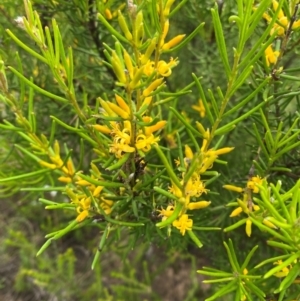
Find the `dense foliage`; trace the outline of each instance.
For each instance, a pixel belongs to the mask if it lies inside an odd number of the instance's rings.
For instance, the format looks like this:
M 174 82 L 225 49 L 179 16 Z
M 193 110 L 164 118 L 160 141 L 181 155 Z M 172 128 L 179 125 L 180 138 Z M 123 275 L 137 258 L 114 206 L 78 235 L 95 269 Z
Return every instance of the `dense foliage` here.
M 153 283 L 172 263 L 191 280 L 181 295 L 171 296 L 172 300 L 283 300 L 298 300 L 300 295 L 299 282 L 300 249 L 299 136 L 298 90 L 299 84 L 298 50 L 300 25 L 297 0 L 225 1 L 150 0 L 106 1 L 94 0 L 50 1 L 8 1 L 1 4 L 0 91 L 1 128 L 0 169 L 0 188 L 3 208 L 8 206 L 10 214 L 3 213 L 5 235 L 1 253 L 5 261 L 9 261 L 8 250 L 18 251 L 19 262 L 13 283 L 5 282 L 3 288 L 22 292 L 37 287 L 44 298 L 64 300 L 167 300 L 167 296 L 152 291 Z M 84 282 L 85 287 L 77 285 L 76 277 L 91 268 Z M 172 278 L 170 274 L 162 291 L 172 291 Z M 197 280 L 196 269 L 209 285 L 208 290 Z M 81 260 L 83 252 L 93 256 L 90 262 Z M 46 234 L 46 240 L 41 242 L 41 232 Z M 149 266 L 150 260 L 160 268 Z M 165 255 L 161 261 L 156 253 Z

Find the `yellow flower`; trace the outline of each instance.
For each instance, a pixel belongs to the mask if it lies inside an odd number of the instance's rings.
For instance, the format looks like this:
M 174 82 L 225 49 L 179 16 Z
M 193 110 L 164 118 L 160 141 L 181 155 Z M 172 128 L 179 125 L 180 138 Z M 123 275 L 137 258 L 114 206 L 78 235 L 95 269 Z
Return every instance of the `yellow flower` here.
M 71 183 L 72 182 L 72 178 L 63 176 L 61 176 L 57 179 L 60 181 L 64 183 Z
M 168 205 L 166 209 L 161 208 L 163 209 L 157 211 L 161 214 L 159 215 L 162 216 L 162 221 L 166 220 L 166 219 L 172 215 L 174 211 L 174 207 L 173 205 L 169 205 L 169 207 Z
M 77 204 L 77 211 L 78 215 L 76 219 L 79 222 L 83 221 L 88 215 L 88 210 L 90 209 L 91 203 L 91 198 L 89 197 L 85 198 L 82 198 Z
M 270 228 L 277 229 L 277 226 L 276 226 L 271 222 L 267 219 L 269 218 L 264 218 L 263 223 L 264 224 Z
M 246 221 L 246 233 L 248 237 L 250 237 L 252 232 L 252 221 L 248 218 Z
M 286 15 L 285 15 L 283 10 L 281 8 L 278 13 L 276 23 L 274 24 L 272 30 L 271 28 L 270 35 L 272 35 L 276 30 L 277 32 L 277 36 L 282 36 L 284 35 L 287 28 L 289 28 L 291 20 L 290 21 Z M 272 20 L 272 18 L 269 14 L 265 13 L 264 12 L 263 17 L 269 24 Z M 278 3 L 276 0 L 273 0 L 272 3 L 274 13 L 277 9 L 279 4 Z M 300 24 L 299 20 L 295 22 L 294 22 L 292 26 L 292 29 L 296 29 L 299 28 Z
M 236 207 L 238 208 L 234 209 L 230 215 L 230 217 L 234 217 L 239 215 L 239 214 L 243 212 L 243 211 L 242 207 Z
M 182 195 L 182 192 L 173 182 L 171 187 L 169 187 L 169 192 L 170 192 L 176 196 L 176 197 L 180 198 L 184 195 Z
M 130 146 L 126 144 L 118 143 L 114 143 L 110 145 L 110 149 L 109 150 L 110 152 L 115 154 L 116 158 L 121 158 L 124 154 L 125 153 L 130 153 L 135 152 L 135 148 Z
M 259 192 L 259 188 L 258 188 L 257 184 L 262 185 L 263 179 L 262 179 L 258 176 L 254 177 L 253 177 L 249 180 L 248 180 L 247 184 L 247 188 L 252 190 L 254 194 Z
M 147 97 L 156 89 L 163 83 L 163 78 L 161 78 L 154 80 L 143 92 L 143 96 Z
M 194 173 L 191 177 L 187 182 L 185 188 L 185 194 L 190 196 L 191 197 L 196 196 L 194 197 L 198 197 L 202 195 L 202 193 L 207 193 L 207 189 L 205 189 L 205 185 L 204 184 L 200 179 L 200 178 L 199 174 Z
M 199 201 L 197 202 L 193 202 L 188 204 L 188 208 L 189 210 L 202 209 L 207 207 L 212 203 L 209 201 Z
M 158 62 L 157 69 L 158 72 L 161 76 L 166 77 L 170 76 L 172 72 L 172 70 L 170 70 L 178 64 L 178 63 L 177 59 L 173 60 L 173 58 L 171 58 L 169 63 L 166 63 L 166 62 L 162 60 Z
M 154 71 L 154 62 L 149 60 L 148 60 L 146 64 L 145 63 L 144 68 L 143 70 L 145 75 L 150 76 Z
M 203 118 L 205 117 L 206 111 L 202 100 L 200 98 L 198 101 L 198 105 L 192 105 L 192 108 L 200 113 L 200 117 Z
M 124 153 L 130 153 L 135 152 L 135 148 L 131 146 L 130 147 L 132 131 L 131 128 L 131 122 L 127 120 L 123 122 L 123 130 L 121 131 L 118 124 L 117 123 L 112 131 L 112 133 L 114 137 L 113 142 L 110 146 L 109 152 L 114 153 L 117 158 L 121 158 L 122 157 Z
M 103 125 L 95 124 L 97 125 L 92 125 L 93 128 L 98 131 L 104 134 L 109 134 L 111 133 L 111 129 L 106 126 L 107 125 Z
M 289 268 L 288 267 L 284 267 L 283 269 L 273 275 L 279 278 L 282 278 L 287 276 L 289 272 Z M 274 265 L 278 265 L 282 264 L 282 260 L 279 260 L 273 263 Z
M 174 221 L 172 225 L 178 229 L 182 235 L 185 235 L 186 230 L 192 230 L 193 220 L 188 218 L 188 216 L 187 214 L 183 214 L 180 218 Z
M 113 17 L 111 12 L 110 9 L 106 8 L 105 11 L 105 16 L 107 20 L 111 20 Z
M 224 188 L 231 191 L 239 192 L 239 193 L 243 192 L 243 188 L 232 185 L 223 185 L 223 189 Z
M 147 136 L 143 134 L 139 134 L 136 139 L 136 141 L 135 145 L 138 150 L 140 149 L 144 152 L 148 152 L 151 148 L 151 145 L 157 145 L 158 140 L 159 142 L 159 137 L 154 137 L 154 135 L 152 134 L 149 136 Z
M 276 63 L 280 53 L 279 51 L 273 51 L 272 47 L 270 44 L 265 51 L 265 55 L 266 61 L 267 66 L 270 66 L 270 64 L 274 64 Z
M 192 160 L 194 156 L 193 152 L 189 146 L 187 145 L 185 145 L 185 154 L 186 158 L 190 159 L 191 160 Z
M 149 136 L 154 132 L 161 129 L 166 125 L 167 121 L 163 120 L 160 121 L 158 121 L 155 125 L 144 127 L 146 136 Z
M 162 46 L 162 50 L 169 50 L 169 49 L 174 47 L 180 43 L 183 39 L 185 36 L 185 34 L 181 34 L 183 35 L 178 35 Z

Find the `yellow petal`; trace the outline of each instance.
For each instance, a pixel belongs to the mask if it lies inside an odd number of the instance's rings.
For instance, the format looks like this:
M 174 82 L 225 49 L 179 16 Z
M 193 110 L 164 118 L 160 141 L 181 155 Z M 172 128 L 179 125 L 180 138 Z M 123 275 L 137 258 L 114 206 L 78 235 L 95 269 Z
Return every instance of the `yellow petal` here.
M 246 233 L 248 237 L 250 237 L 252 232 L 252 221 L 249 219 L 247 219 L 246 222 Z
M 128 119 L 129 117 L 129 113 L 125 111 L 121 108 L 115 104 L 111 102 L 108 101 L 107 103 L 111 110 L 119 116 L 124 119 Z
M 77 216 L 76 221 L 78 222 L 82 222 L 88 215 L 88 211 L 86 210 L 84 210 Z
M 58 178 L 59 181 L 65 183 L 71 183 L 72 181 L 73 180 L 69 177 L 62 176 Z
M 230 217 L 233 217 L 238 216 L 242 211 L 243 213 L 243 209 L 240 207 L 236 207 L 238 208 L 234 209 L 230 215 Z
M 110 134 L 111 132 L 111 128 L 110 130 L 107 126 L 96 124 L 97 125 L 92 125 L 93 128 L 98 131 L 104 134 Z
M 209 206 L 211 202 L 209 201 L 198 201 L 200 202 L 195 202 L 189 203 L 188 208 L 190 210 L 200 209 L 205 208 Z
M 239 192 L 239 193 L 243 192 L 243 188 L 232 185 L 223 185 L 223 189 L 224 188 L 231 191 Z
M 129 114 L 130 114 L 130 109 L 126 102 L 125 102 L 123 98 L 116 94 L 115 93 L 115 97 L 118 104 L 120 108 L 121 108 Z
M 194 157 L 193 152 L 191 149 L 188 145 L 185 145 L 185 154 L 186 158 L 191 159 L 193 159 L 193 155 Z
M 178 35 L 172 39 L 168 42 L 164 44 L 162 48 L 163 50 L 167 50 L 177 45 L 182 41 L 185 36 L 185 34 L 181 34 L 183 35 Z
M 54 164 L 52 164 L 42 160 L 38 162 L 40 163 L 39 164 L 45 167 L 52 169 L 56 169 L 58 167 Z

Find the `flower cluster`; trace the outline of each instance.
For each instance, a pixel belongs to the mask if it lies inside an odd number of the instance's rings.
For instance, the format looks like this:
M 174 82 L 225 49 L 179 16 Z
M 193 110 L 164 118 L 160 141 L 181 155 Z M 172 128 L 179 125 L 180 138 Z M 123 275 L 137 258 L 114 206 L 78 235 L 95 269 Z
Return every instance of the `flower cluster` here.
M 135 52 L 131 55 L 123 48 L 120 52 L 120 44 L 117 43 L 116 50 L 111 50 L 111 55 L 108 54 L 111 66 L 117 79 L 117 85 L 124 88 L 125 96 L 119 95 L 115 95 L 115 103 L 98 98 L 101 107 L 100 111 L 103 123 L 93 125 L 94 129 L 105 135 L 109 135 L 111 142 L 108 143 L 109 148 L 109 152 L 114 154 L 116 158 L 120 159 L 127 153 L 139 152 L 141 156 L 145 153 L 151 150 L 152 146 L 157 144 L 159 140 L 159 136 L 154 136 L 154 132 L 164 128 L 166 121 L 162 120 L 159 121 L 149 115 L 154 105 L 154 96 L 164 85 L 164 77 L 170 76 L 172 72 L 172 68 L 178 64 L 178 60 L 171 58 L 169 62 L 160 59 L 160 55 L 165 51 L 170 49 L 180 43 L 185 35 L 179 35 L 167 42 L 165 40 L 170 26 L 168 17 L 171 6 L 175 0 L 168 0 L 162 8 L 158 7 L 158 13 L 162 14 L 160 18 L 160 24 L 163 29 L 161 33 L 145 42 L 146 47 L 143 53 L 139 47 L 143 43 L 145 33 L 142 9 L 138 12 L 132 1 L 128 1 L 128 13 L 131 23 L 127 22 L 121 11 L 118 11 L 118 22 L 124 36 L 131 45 Z
M 66 193 L 75 207 L 78 215 L 76 219 L 79 223 L 89 216 L 102 213 L 102 211 L 107 214 L 111 214 L 111 207 L 114 203 L 110 200 L 106 200 L 102 192 L 104 187 L 95 185 L 81 178 L 80 173 L 76 173 L 72 161 L 69 157 L 65 164 L 60 155 L 60 147 L 58 141 L 54 141 L 53 151 L 50 147 L 48 155 L 51 163 L 40 159 L 39 163 L 46 168 L 58 170 L 61 174 L 58 178 L 59 181 L 67 184 Z M 102 180 L 101 173 L 95 164 L 91 163 L 92 170 L 92 174 L 91 178 L 95 180 Z
M 259 193 L 259 187 L 256 185 L 262 185 L 263 179 L 258 176 L 253 176 L 255 177 L 252 177 L 248 180 L 245 188 L 240 187 L 232 185 L 224 185 L 223 188 L 233 191 L 237 192 L 242 193 L 242 199 L 238 198 L 237 203 L 238 207 L 231 212 L 230 217 L 235 217 L 239 215 L 243 212 L 249 216 L 249 212 L 261 210 L 259 206 L 255 204 L 252 198 L 252 193 Z M 252 222 L 249 217 L 246 221 L 246 233 L 250 238 L 252 231 Z M 263 222 L 265 223 L 268 222 L 267 219 Z
M 112 2 L 113 1 L 103 0 L 102 1 L 101 11 L 105 14 L 104 15 L 107 20 L 112 20 L 112 19 L 117 17 L 118 15 L 118 11 L 124 9 L 126 5 L 127 4 L 123 3 L 116 8 L 117 9 L 112 10 L 111 6 Z
M 205 184 L 201 179 L 201 174 L 205 173 L 207 170 L 212 168 L 213 164 L 219 155 L 227 153 L 234 149 L 228 147 L 216 150 L 212 149 L 206 150 L 207 143 L 207 139 L 203 139 L 202 149 L 198 153 L 194 154 L 191 148 L 187 144 L 185 147 L 185 157 L 181 163 L 179 159 L 175 160 L 176 166 L 183 165 L 186 171 L 181 174 L 180 183 L 182 188 L 178 187 L 174 182 L 169 188 L 169 192 L 176 196 L 183 207 L 177 219 L 171 224 L 176 228 L 177 228 L 183 236 L 186 231 L 192 230 L 193 221 L 187 213 L 187 211 L 205 208 L 212 202 L 203 200 L 199 201 L 193 199 L 201 197 L 203 193 L 206 194 L 208 190 L 205 188 Z M 162 215 L 162 222 L 172 215 L 174 209 L 174 205 L 170 205 L 165 209 L 159 210 L 161 217 Z M 188 178 L 186 176 L 191 168 L 195 169 Z M 209 135 L 208 129 L 205 134 Z
M 290 28 L 294 30 L 299 28 L 300 26 L 300 20 L 295 21 L 291 25 L 292 20 L 290 16 L 289 18 L 288 15 L 293 15 L 294 13 L 295 12 L 290 12 L 290 14 L 285 14 L 283 10 L 281 9 L 280 9 L 277 15 L 276 23 L 274 25 L 270 33 L 271 36 L 275 31 L 278 37 L 284 36 L 288 28 Z M 263 17 L 269 24 L 272 20 L 272 16 L 269 15 L 271 14 L 265 13 L 264 12 Z M 278 1 L 274 0 L 272 2 L 273 13 L 277 12 L 278 6 Z
M 94 129 L 104 134 L 107 134 L 111 136 L 112 142 L 109 146 L 109 151 L 114 154 L 115 154 L 116 158 L 121 158 L 126 153 L 132 153 L 140 150 L 147 153 L 151 148 L 151 145 L 156 145 L 159 140 L 159 137 L 155 137 L 153 133 L 165 127 L 166 121 L 162 120 L 154 123 L 152 118 L 148 116 L 141 116 L 141 122 L 136 121 L 134 126 L 132 120 L 131 111 L 129 107 L 122 97 L 116 94 L 115 98 L 117 104 L 99 99 L 100 102 L 103 109 L 102 114 L 105 117 L 119 117 L 122 122 L 110 121 L 105 125 L 98 125 L 100 124 L 93 125 Z M 151 104 L 152 98 L 151 96 L 145 98 L 142 104 L 142 109 L 147 107 Z

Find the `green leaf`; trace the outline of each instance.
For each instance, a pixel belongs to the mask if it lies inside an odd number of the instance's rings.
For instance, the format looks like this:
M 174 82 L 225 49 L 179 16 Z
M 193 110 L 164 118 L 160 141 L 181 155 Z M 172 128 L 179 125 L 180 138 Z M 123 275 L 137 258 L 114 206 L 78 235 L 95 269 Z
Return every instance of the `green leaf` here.
M 216 38 L 216 40 L 221 58 L 223 63 L 226 75 L 228 79 L 229 79 L 231 75 L 231 71 L 230 66 L 228 60 L 228 56 L 225 42 L 224 37 L 224 35 L 219 15 L 218 11 L 218 7 L 215 3 L 215 8 L 211 10 Z
M 9 66 L 8 69 L 9 69 L 18 77 L 23 81 L 29 86 L 31 87 L 38 92 L 48 97 L 63 103 L 67 103 L 68 101 L 67 99 L 56 95 L 49 92 L 39 87 L 33 83 L 25 77 L 15 69 L 14 68 Z

